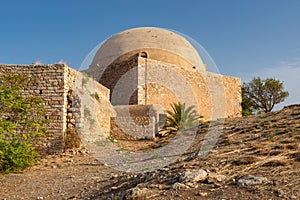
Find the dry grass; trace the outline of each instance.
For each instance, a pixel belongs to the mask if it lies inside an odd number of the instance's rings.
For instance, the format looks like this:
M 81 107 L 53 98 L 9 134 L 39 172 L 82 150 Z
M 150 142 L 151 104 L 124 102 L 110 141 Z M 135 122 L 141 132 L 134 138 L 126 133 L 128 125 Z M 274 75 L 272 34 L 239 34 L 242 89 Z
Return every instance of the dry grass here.
M 244 156 L 246 157 L 241 157 L 232 161 L 232 165 L 238 165 L 236 166 L 243 165 L 247 165 L 255 163 L 259 161 L 260 159 L 258 157 L 252 156 Z
M 283 144 L 289 144 L 297 142 L 296 141 L 296 139 L 294 138 L 285 138 L 287 139 L 283 139 L 283 140 L 279 142 Z
M 297 162 L 300 162 L 300 153 L 298 150 L 297 152 L 293 152 L 289 154 L 288 153 L 289 158 L 290 158 Z
M 228 119 L 223 126 L 223 132 L 213 151 L 207 156 L 203 158 L 190 159 L 183 164 L 179 163 L 172 167 L 180 169 L 207 169 L 214 172 L 228 176 L 228 180 L 236 179 L 243 176 L 260 176 L 265 177 L 278 183 L 280 187 L 292 193 L 300 190 L 292 186 L 300 185 L 300 174 L 299 170 L 300 166 L 300 132 L 299 128 L 300 120 L 300 106 L 281 110 L 276 112 L 243 118 Z M 209 127 L 209 124 L 205 124 L 200 127 L 192 145 L 188 151 L 191 152 L 198 152 L 201 147 L 203 139 Z M 151 144 L 144 141 L 144 146 L 150 149 L 161 147 L 153 144 L 167 143 L 173 138 L 163 138 L 158 141 Z M 128 141 L 121 144 L 131 146 L 138 150 L 138 147 L 142 147 L 143 141 Z M 288 183 L 284 182 L 288 178 Z
M 293 150 L 299 150 L 299 144 L 288 144 L 287 146 L 286 144 L 286 149 Z

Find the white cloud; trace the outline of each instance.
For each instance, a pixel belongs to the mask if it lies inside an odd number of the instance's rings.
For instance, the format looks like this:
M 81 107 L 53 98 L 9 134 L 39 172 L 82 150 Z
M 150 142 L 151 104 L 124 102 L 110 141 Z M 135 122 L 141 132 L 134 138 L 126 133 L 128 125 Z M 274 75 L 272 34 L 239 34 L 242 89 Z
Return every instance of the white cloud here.
M 274 78 L 284 82 L 283 84 L 285 89 L 289 92 L 289 97 L 282 103 L 276 106 L 275 109 L 280 109 L 284 106 L 294 104 L 300 104 L 300 59 L 296 59 L 293 61 L 287 62 L 285 61 L 280 63 L 279 67 L 267 68 L 262 68 L 260 71 L 249 74 L 241 74 L 242 82 L 246 82 L 250 81 L 253 77 L 270 78 Z

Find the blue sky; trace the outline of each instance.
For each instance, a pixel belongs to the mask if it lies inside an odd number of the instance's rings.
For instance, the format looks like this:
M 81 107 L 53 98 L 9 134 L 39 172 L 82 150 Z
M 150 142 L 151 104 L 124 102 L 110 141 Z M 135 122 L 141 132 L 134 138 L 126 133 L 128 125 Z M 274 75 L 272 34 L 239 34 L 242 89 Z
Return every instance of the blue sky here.
M 142 26 L 153 26 L 176 30 L 192 37 L 204 47 L 214 60 L 222 74 L 241 77 L 243 81 L 249 81 L 253 76 L 272 77 L 283 80 L 290 95 L 285 104 L 300 103 L 300 93 L 298 89 L 300 82 L 300 1 L 296 0 L 189 0 L 182 1 L 166 0 L 137 0 L 120 1 L 112 0 L 108 1 L 76 0 L 53 0 L 49 1 L 33 0 L 1 0 L 0 5 L 0 63 L 7 63 L 30 64 L 38 60 L 45 64 L 58 62 L 62 60 L 66 62 L 73 68 L 79 68 L 85 57 L 97 44 L 114 34 L 130 28 Z

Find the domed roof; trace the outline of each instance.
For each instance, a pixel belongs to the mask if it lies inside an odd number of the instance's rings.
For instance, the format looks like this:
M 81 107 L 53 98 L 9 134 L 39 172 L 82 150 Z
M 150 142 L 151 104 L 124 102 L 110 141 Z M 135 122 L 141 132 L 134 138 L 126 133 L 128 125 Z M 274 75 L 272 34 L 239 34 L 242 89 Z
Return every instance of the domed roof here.
M 205 67 L 197 51 L 185 38 L 178 34 L 168 30 L 160 28 L 148 27 L 141 27 L 127 30 L 114 35 L 107 40 L 103 44 L 96 53 L 91 65 L 91 68 L 98 67 L 106 67 L 118 58 L 120 59 L 121 56 L 126 54 L 128 58 L 128 56 L 141 52 L 147 52 L 148 58 L 157 60 L 181 66 L 186 65 L 191 66 L 195 66 L 199 69 L 205 70 Z

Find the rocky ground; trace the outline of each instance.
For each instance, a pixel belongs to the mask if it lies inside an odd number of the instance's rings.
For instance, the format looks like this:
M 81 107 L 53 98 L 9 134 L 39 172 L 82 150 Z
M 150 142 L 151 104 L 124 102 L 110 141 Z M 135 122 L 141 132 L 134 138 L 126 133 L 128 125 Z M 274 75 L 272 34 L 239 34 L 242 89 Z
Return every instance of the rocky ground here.
M 224 124 L 218 122 L 208 123 L 200 126 L 196 136 L 192 144 L 185 154 L 169 165 L 151 172 L 139 173 L 128 173 L 115 170 L 104 165 L 84 151 L 69 151 L 64 154 L 47 156 L 40 161 L 38 165 L 21 173 L 5 175 L 0 175 L 0 199 L 300 199 L 300 105 L 293 105 L 276 112 L 243 118 L 227 119 Z M 134 140 L 123 135 L 114 134 L 112 140 L 122 149 L 128 151 L 137 151 L 142 152 L 161 147 L 171 141 L 172 137 L 163 138 L 157 141 L 141 140 Z M 205 150 L 207 155 L 201 156 L 204 150 L 201 146 L 204 137 L 208 130 L 219 127 L 223 130 L 214 148 Z

